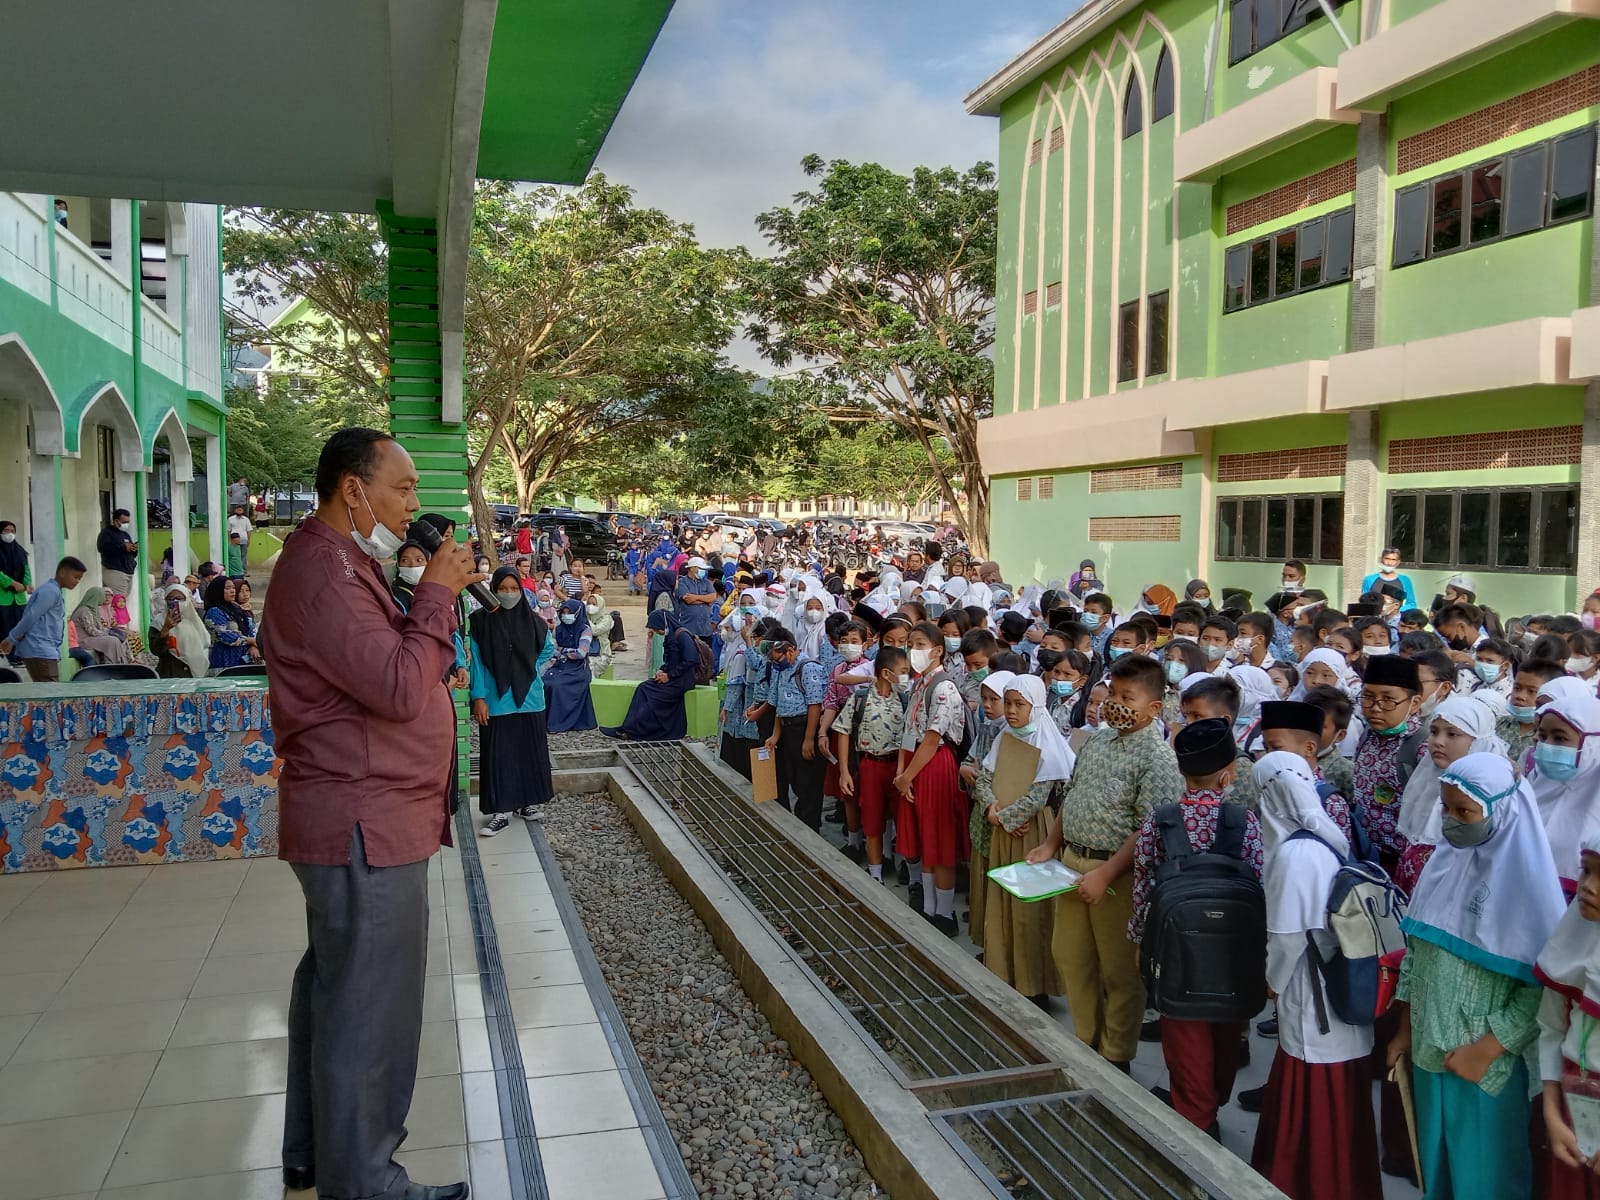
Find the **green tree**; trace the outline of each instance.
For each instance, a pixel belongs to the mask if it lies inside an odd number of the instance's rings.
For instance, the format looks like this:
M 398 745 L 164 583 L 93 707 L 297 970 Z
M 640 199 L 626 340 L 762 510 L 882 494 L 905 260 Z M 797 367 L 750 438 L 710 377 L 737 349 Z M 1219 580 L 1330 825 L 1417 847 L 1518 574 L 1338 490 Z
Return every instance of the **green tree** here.
M 751 260 L 747 269 L 748 306 L 755 317 L 747 332 L 768 359 L 781 368 L 800 360 L 812 366 L 813 396 L 846 419 L 890 421 L 922 449 L 925 466 L 975 551 L 987 552 L 990 492 L 977 455 L 977 424 L 993 412 L 993 313 L 998 201 L 993 167 L 983 162 L 968 170 L 918 168 L 908 177 L 872 163 L 827 162 L 813 154 L 801 164 L 817 187 L 798 194 L 793 205 L 761 213 L 756 222 L 774 250 L 773 258 Z
M 270 381 L 265 397 L 251 387 L 229 387 L 227 397 L 229 408 L 227 479 L 243 477 L 258 487 L 279 487 L 313 480 L 322 442 L 341 422 L 337 416 L 317 411 L 316 405 L 295 399 L 287 379 L 277 378 Z

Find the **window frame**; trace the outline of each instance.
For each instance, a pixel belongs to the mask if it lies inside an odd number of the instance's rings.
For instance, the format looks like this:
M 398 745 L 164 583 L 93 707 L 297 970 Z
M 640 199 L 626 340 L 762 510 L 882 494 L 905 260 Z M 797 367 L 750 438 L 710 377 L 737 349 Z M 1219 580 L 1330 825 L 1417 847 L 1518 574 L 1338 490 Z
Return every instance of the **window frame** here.
M 1392 230 L 1389 267 L 1400 269 L 1594 217 L 1595 207 L 1594 163 L 1600 144 L 1594 125 L 1586 125 L 1394 189 L 1390 207 Z M 1554 219 L 1551 214 L 1554 201 L 1553 187 L 1558 145 L 1581 140 L 1589 141 L 1590 163 L 1588 197 L 1581 211 Z M 1513 203 L 1521 198 L 1513 187 L 1515 162 L 1537 154 L 1542 158 L 1541 195 L 1538 203 L 1539 223 L 1525 228 L 1510 229 Z M 1481 172 L 1492 168 L 1500 170 L 1499 228 L 1495 235 L 1473 238 L 1473 179 Z M 1434 247 L 1436 189 L 1454 180 L 1461 193 L 1459 244 L 1442 250 Z M 1400 260 L 1402 204 L 1422 197 L 1423 222 L 1419 255 Z
M 1289 558 L 1297 558 L 1310 564 L 1337 565 L 1342 561 L 1344 503 L 1345 495 L 1341 490 L 1308 493 L 1247 493 L 1216 497 L 1216 532 L 1212 546 L 1214 562 L 1263 563 L 1282 562 Z M 1323 504 L 1334 500 L 1341 505 L 1339 553 L 1331 556 L 1323 554 Z M 1276 503 L 1283 503 L 1284 527 L 1283 554 L 1269 553 L 1268 536 L 1273 508 Z M 1297 509 L 1302 505 L 1310 505 L 1313 544 L 1307 548 L 1295 542 Z M 1233 507 L 1234 517 L 1231 526 L 1237 553 L 1227 553 L 1223 541 L 1225 525 L 1224 509 Z M 1245 517 L 1248 511 L 1257 527 L 1252 534 L 1245 529 Z M 1248 545 L 1253 545 L 1257 553 L 1242 553 Z
M 1150 115 L 1149 125 L 1152 126 L 1174 115 L 1176 102 L 1176 86 L 1175 73 L 1168 47 L 1163 42 L 1152 76 Z
M 1582 507 L 1582 489 L 1579 481 L 1538 484 L 1470 485 L 1440 488 L 1391 488 L 1386 490 L 1384 500 L 1384 544 L 1398 546 L 1404 561 L 1426 571 L 1469 570 L 1500 574 L 1571 575 L 1573 566 L 1545 566 L 1545 524 L 1542 517 L 1548 494 L 1575 493 L 1575 507 Z M 1450 497 L 1450 550 L 1447 563 L 1423 562 L 1420 556 L 1424 521 L 1417 518 L 1410 544 L 1402 545 L 1397 541 L 1394 526 L 1394 509 L 1396 500 L 1415 500 L 1419 513 L 1427 504 L 1427 498 Z M 1503 565 L 1499 562 L 1501 549 L 1500 522 L 1501 499 L 1510 493 L 1529 496 L 1528 565 Z M 1487 493 L 1489 501 L 1487 541 L 1489 563 L 1463 563 L 1460 552 L 1462 496 Z
M 1146 296 L 1144 317 L 1145 331 L 1145 378 L 1168 374 L 1170 370 L 1170 288 Z M 1155 334 L 1159 327 L 1159 334 L 1160 361 L 1158 365 L 1156 358 L 1158 339 Z M 1160 317 L 1158 322 L 1157 315 L 1158 300 L 1160 311 Z
M 1343 261 L 1338 277 L 1331 277 L 1330 250 L 1334 243 L 1335 222 L 1347 219 L 1353 223 L 1353 205 L 1330 211 L 1297 223 L 1255 235 L 1224 248 L 1224 268 L 1221 274 L 1223 313 L 1228 315 L 1325 288 L 1349 283 L 1353 273 L 1353 262 Z M 1315 283 L 1303 284 L 1304 264 L 1299 248 L 1306 245 L 1308 232 L 1316 229 L 1321 245 L 1319 280 Z M 1286 238 L 1294 239 L 1294 287 L 1282 292 L 1277 288 L 1280 252 Z M 1268 282 L 1265 297 L 1253 299 L 1256 280 L 1256 251 L 1264 245 Z M 1244 267 L 1243 287 L 1236 304 L 1230 283 L 1230 264 L 1235 263 L 1237 255 L 1243 255 Z M 1350 241 L 1350 252 L 1353 259 L 1353 237 Z
M 1230 67 L 1236 66 L 1271 46 L 1291 36 L 1324 16 L 1320 5 L 1314 0 L 1232 0 L 1229 9 L 1228 51 Z M 1258 11 L 1270 7 L 1274 20 L 1268 23 L 1272 29 L 1261 40 L 1256 36 L 1263 23 L 1258 18 Z M 1249 35 L 1245 40 L 1249 49 L 1241 49 L 1241 40 L 1235 33 L 1240 27 L 1240 15 L 1244 13 Z M 1331 7 L 1337 12 L 1348 0 L 1330 0 Z
M 1130 68 L 1127 86 L 1124 92 L 1121 114 L 1122 126 L 1122 139 L 1127 140 L 1143 132 L 1145 128 L 1143 95 L 1139 83 L 1138 71 Z
M 1139 373 L 1140 351 L 1139 337 L 1143 318 L 1143 297 L 1122 303 L 1118 306 L 1117 383 L 1136 382 L 1140 377 Z M 1132 337 L 1130 346 L 1128 323 L 1131 312 L 1132 319 Z M 1131 372 L 1124 375 L 1125 365 L 1131 363 Z

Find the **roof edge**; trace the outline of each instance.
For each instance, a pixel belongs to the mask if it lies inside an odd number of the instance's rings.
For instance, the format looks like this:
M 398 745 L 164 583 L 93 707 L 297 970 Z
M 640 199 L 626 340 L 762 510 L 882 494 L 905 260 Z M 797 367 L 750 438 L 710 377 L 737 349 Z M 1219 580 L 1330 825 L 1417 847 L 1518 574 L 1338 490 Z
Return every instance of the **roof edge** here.
M 998 116 L 1001 104 L 1021 89 L 1035 76 L 1055 65 L 1085 42 L 1146 1 L 1142 0 L 1088 0 L 1085 4 L 970 92 L 963 102 L 969 115 Z

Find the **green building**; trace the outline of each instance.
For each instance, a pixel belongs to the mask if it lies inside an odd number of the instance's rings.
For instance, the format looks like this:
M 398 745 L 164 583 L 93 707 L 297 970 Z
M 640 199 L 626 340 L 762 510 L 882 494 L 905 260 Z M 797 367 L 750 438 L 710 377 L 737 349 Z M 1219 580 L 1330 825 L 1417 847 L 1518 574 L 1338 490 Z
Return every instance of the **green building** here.
M 1091 0 L 967 97 L 968 111 L 999 117 L 1000 226 L 995 415 L 981 424 L 983 466 L 994 481 L 992 552 L 1015 576 L 1059 577 L 1092 556 L 1123 607 L 1157 579 L 1177 586 L 1192 575 L 1266 596 L 1287 556 L 1307 562 L 1311 583 L 1348 602 L 1387 545 L 1397 545 L 1424 600 L 1458 569 L 1477 575 L 1480 592 L 1503 612 L 1569 610 L 1600 581 L 1600 529 L 1579 498 L 1600 476 L 1600 311 L 1592 224 L 1600 74 L 1600 6 L 1583 0 Z

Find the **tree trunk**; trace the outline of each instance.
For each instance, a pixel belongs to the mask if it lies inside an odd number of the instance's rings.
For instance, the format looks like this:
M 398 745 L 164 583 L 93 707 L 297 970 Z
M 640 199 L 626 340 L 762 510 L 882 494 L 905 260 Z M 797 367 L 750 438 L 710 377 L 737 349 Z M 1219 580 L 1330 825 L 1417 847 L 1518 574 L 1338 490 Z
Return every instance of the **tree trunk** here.
M 966 512 L 966 538 L 970 552 L 976 556 L 987 558 L 989 554 L 990 492 L 988 477 L 980 475 L 968 481 Z
M 485 454 L 469 465 L 469 502 L 474 523 L 479 533 L 481 552 L 489 559 L 492 571 L 501 565 L 498 546 L 498 532 L 495 525 L 493 513 L 483 495 L 482 481 L 489 457 Z

